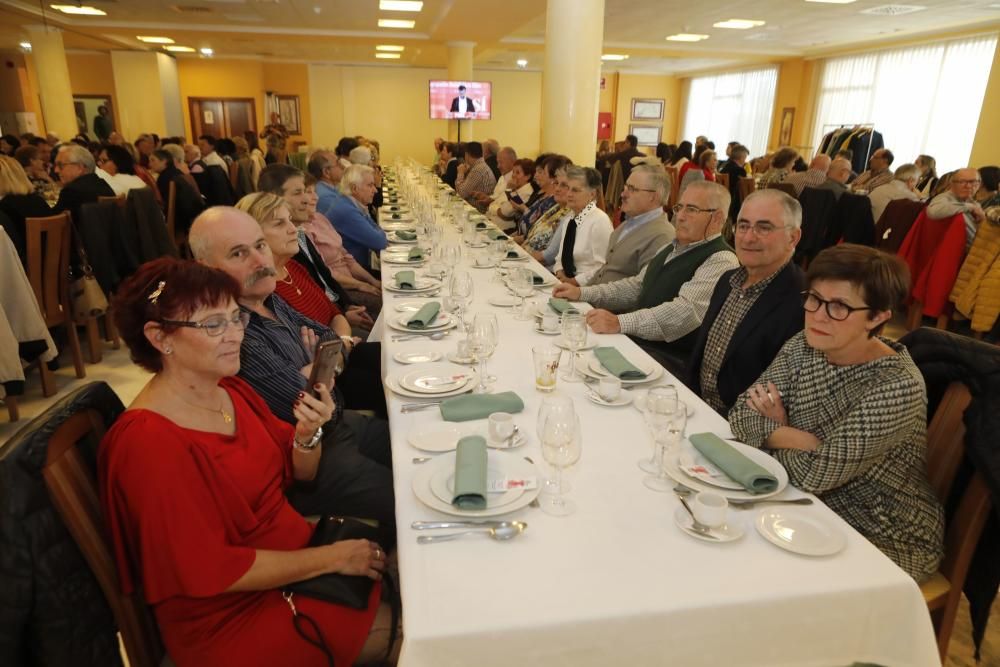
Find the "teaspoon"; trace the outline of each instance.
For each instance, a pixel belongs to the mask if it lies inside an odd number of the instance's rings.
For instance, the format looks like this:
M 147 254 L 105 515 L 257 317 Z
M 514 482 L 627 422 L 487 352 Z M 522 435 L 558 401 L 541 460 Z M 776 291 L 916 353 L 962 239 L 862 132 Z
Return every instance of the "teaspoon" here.
M 512 521 L 508 522 L 502 522 L 492 526 L 473 529 L 441 535 L 422 535 L 417 538 L 418 544 L 452 540 L 466 535 L 475 534 L 485 534 L 497 541 L 506 541 L 518 536 L 527 528 L 527 524 L 519 521 Z

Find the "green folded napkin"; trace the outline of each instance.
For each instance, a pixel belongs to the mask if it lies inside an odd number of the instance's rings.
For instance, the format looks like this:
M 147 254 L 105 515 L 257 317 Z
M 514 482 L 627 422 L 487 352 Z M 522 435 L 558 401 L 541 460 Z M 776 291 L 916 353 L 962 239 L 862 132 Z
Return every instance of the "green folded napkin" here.
M 492 240 L 508 240 L 509 237 L 501 231 L 496 229 L 492 229 L 487 232 L 487 236 Z
M 401 219 L 401 215 L 398 213 L 394 213 L 391 215 L 392 219 L 397 220 Z
M 598 347 L 594 349 L 594 354 L 605 369 L 613 375 L 623 380 L 642 379 L 648 376 L 626 359 L 615 347 Z
M 510 259 L 515 259 L 519 257 L 519 254 L 516 249 L 507 250 L 506 257 Z
M 391 211 L 397 212 L 400 210 L 399 206 L 392 205 L 390 208 Z
M 775 476 L 740 452 L 729 443 L 712 433 L 691 434 L 689 441 L 700 453 L 734 481 L 742 485 L 747 492 L 754 494 L 771 493 L 777 489 L 778 482 Z
M 424 258 L 424 254 L 423 250 L 419 247 L 414 247 L 410 249 L 407 258 L 411 261 L 421 260 Z
M 397 286 L 401 289 L 411 290 L 415 288 L 415 271 L 400 271 L 394 274 L 394 278 Z
M 532 279 L 533 285 L 541 285 L 546 282 L 546 278 L 536 273 L 535 272 Z
M 416 240 L 416 233 L 412 231 L 404 230 L 397 230 L 395 233 L 397 239 L 404 240 Z
M 476 229 L 479 230 L 485 229 L 488 226 L 486 222 L 482 221 L 480 221 L 476 223 Z
M 484 510 L 487 506 L 486 496 L 488 479 L 487 450 L 486 440 L 481 436 L 474 435 L 461 438 L 458 442 L 456 451 L 455 470 L 453 480 L 453 496 L 452 505 L 460 509 L 471 510 Z
M 411 317 L 406 322 L 407 327 L 413 329 L 423 329 L 432 324 L 436 318 L 440 310 L 441 304 L 437 301 L 431 301 L 424 305 Z
M 562 314 L 566 312 L 567 310 L 572 308 L 569 301 L 566 299 L 553 297 L 549 299 L 548 304 L 556 313 Z
M 485 418 L 495 412 L 519 413 L 525 408 L 522 400 L 515 392 L 503 392 L 495 394 L 472 394 L 459 396 L 445 400 L 439 405 L 443 420 L 458 422 Z

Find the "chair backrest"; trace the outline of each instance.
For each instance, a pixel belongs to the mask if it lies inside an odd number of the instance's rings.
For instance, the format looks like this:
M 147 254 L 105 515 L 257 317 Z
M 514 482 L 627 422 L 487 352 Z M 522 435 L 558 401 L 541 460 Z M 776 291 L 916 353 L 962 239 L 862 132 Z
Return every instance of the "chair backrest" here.
M 782 191 L 794 198 L 798 199 L 798 194 L 793 185 L 786 183 L 780 182 L 776 182 L 778 183 L 773 183 L 767 186 L 769 188 L 777 189 Z
M 666 166 L 665 170 L 668 176 L 670 187 L 667 206 L 668 210 L 673 208 L 673 206 L 677 203 L 678 197 L 679 182 L 678 175 L 678 167 Z
M 125 194 L 121 194 L 113 197 L 107 196 L 100 196 L 97 198 L 97 202 L 115 202 L 124 213 L 126 206 L 126 200 L 127 198 Z
M 897 252 L 910 229 L 925 206 L 926 202 L 903 199 L 897 199 L 889 202 L 876 224 L 875 231 L 876 248 L 893 254 Z
M 233 161 L 228 167 L 228 173 L 231 185 L 235 191 L 238 189 L 239 170 L 240 166 L 238 161 Z
M 964 442 L 966 431 L 963 419 L 964 412 L 971 401 L 971 395 L 966 385 L 960 382 L 953 382 L 947 388 L 934 414 L 927 431 L 927 467 L 929 481 L 936 495 L 942 503 L 947 503 L 955 475 L 964 455 Z
M 715 173 L 716 182 L 723 186 L 728 190 L 730 187 L 730 178 L 729 174 L 721 173 Z
M 114 614 L 131 667 L 155 667 L 159 665 L 165 653 L 153 618 L 139 589 L 128 595 L 122 593 L 113 554 L 106 537 L 95 474 L 78 448 L 78 443 L 85 438 L 102 439 L 105 429 L 97 410 L 86 409 L 71 416 L 52 433 L 43 474 L 52 502 L 94 574 Z
M 65 211 L 57 215 L 41 218 L 27 218 L 25 222 L 26 228 L 27 267 L 28 277 L 46 324 L 50 328 L 63 323 L 69 316 L 69 265 L 71 233 L 69 212 Z
M 177 194 L 177 185 L 175 181 L 171 180 L 168 187 L 168 199 L 166 209 L 166 223 L 169 236 L 171 240 L 175 239 L 176 200 Z
M 748 195 L 756 190 L 756 180 L 752 177 L 740 177 L 739 185 L 740 201 L 742 202 Z

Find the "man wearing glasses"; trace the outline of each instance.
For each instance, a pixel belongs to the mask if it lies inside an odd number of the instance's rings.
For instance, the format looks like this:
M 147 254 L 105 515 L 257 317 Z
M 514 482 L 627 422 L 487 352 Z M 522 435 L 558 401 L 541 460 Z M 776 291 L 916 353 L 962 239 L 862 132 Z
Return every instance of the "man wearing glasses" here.
M 93 155 L 87 149 L 75 144 L 68 144 L 61 147 L 56 156 L 55 171 L 63 185 L 53 212 L 69 211 L 74 221 L 78 222 L 80 209 L 84 204 L 96 202 L 100 196 L 114 197 L 115 193 L 111 186 L 95 174 L 96 163 Z
M 675 227 L 670 223 L 663 208 L 669 194 L 670 184 L 665 171 L 657 165 L 640 164 L 634 167 L 624 187 L 621 197 L 621 208 L 626 218 L 612 233 L 609 241 L 605 264 L 595 272 L 587 284 L 592 285 L 608 283 L 637 275 L 659 250 L 675 238 Z
M 971 246 L 979 225 L 985 218 L 985 213 L 980 204 L 975 201 L 975 195 L 981 185 L 981 181 L 978 171 L 973 168 L 964 168 L 956 171 L 949 184 L 949 190 L 940 194 L 931 201 L 927 208 L 927 214 L 929 218 L 937 220 L 950 218 L 959 213 L 964 214 L 966 231 L 966 252 Z
M 587 313 L 587 323 L 595 333 L 625 333 L 674 375 L 682 376 L 684 365 L 691 353 L 715 286 L 722 274 L 738 266 L 738 259 L 720 235 L 730 204 L 730 194 L 724 187 L 712 182 L 695 182 L 686 189 L 674 211 L 676 238 L 660 250 L 636 276 L 600 285 L 579 287 L 563 283 L 554 289 L 553 296 L 591 303 L 596 308 Z
M 735 248 L 741 267 L 723 275 L 716 286 L 686 369 L 685 382 L 715 410 L 725 416 L 738 397 L 760 377 L 780 351 L 784 343 L 803 328 L 802 301 L 800 294 L 805 288 L 804 273 L 791 260 L 801 235 L 802 208 L 798 201 L 778 189 L 764 189 L 750 194 L 743 203 L 735 225 Z

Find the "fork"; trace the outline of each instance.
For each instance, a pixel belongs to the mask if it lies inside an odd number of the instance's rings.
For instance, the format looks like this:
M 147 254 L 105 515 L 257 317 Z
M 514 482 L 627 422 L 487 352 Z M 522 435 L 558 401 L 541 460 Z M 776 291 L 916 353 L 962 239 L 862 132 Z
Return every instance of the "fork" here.
M 409 403 L 401 405 L 401 412 L 405 414 L 411 412 L 425 409 L 427 408 L 441 405 L 442 401 L 430 401 L 432 402 L 416 403 Z
M 530 507 L 536 508 L 540 508 L 540 503 L 538 500 L 537 495 L 529 504 Z M 522 457 L 528 462 L 534 466 L 534 461 L 528 456 Z

